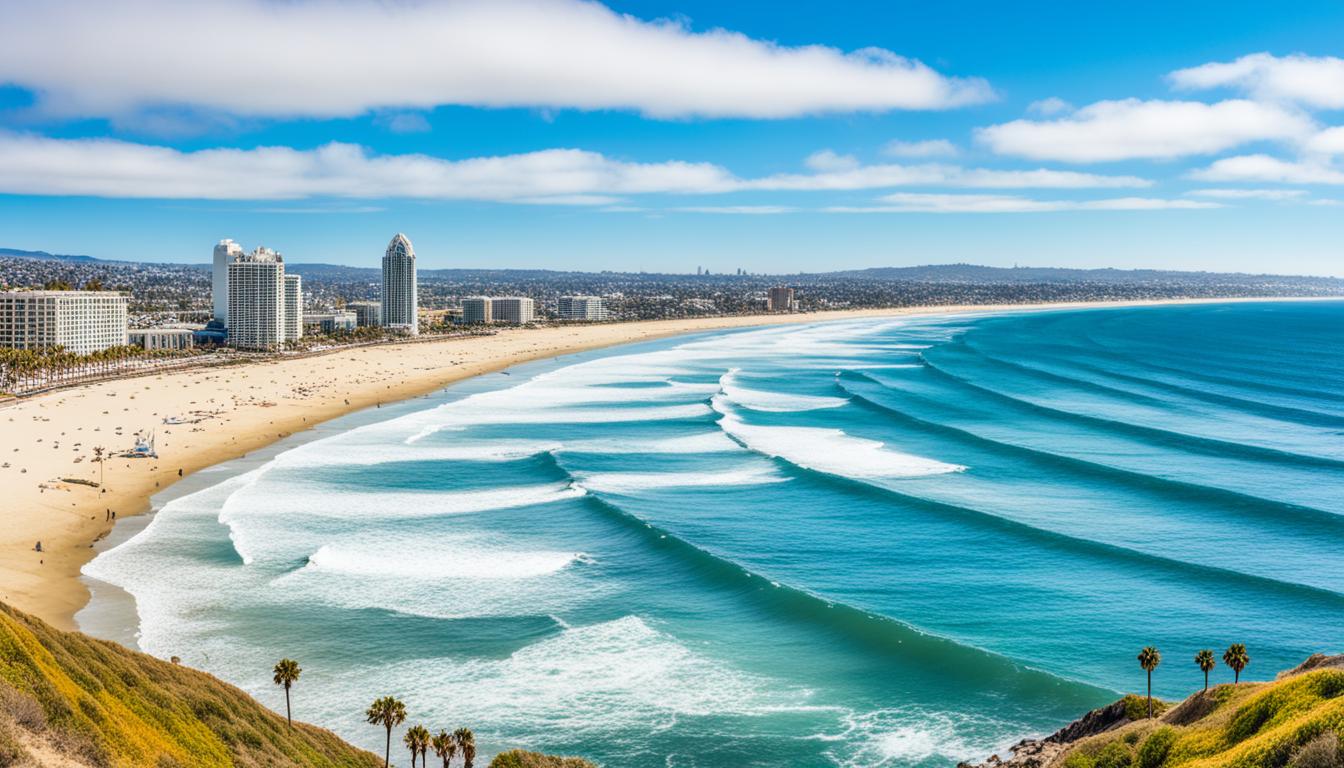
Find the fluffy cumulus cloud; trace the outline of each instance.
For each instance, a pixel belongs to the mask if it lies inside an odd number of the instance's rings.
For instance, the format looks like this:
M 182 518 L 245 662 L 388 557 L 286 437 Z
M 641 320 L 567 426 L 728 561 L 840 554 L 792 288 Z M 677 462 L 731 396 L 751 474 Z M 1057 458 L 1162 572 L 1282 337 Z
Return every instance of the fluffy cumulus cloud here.
M 1132 197 L 1089 200 L 1042 200 L 1012 195 L 901 193 L 882 196 L 880 205 L 861 207 L 830 207 L 828 211 L 838 213 L 1038 213 L 1068 211 L 1145 211 L 1169 209 L 1203 209 L 1220 207 L 1215 203 L 1198 201 Z
M 806 161 L 814 172 L 742 179 L 718 164 L 682 161 L 630 162 L 579 149 L 553 149 L 510 155 L 451 160 L 419 154 L 375 155 L 356 145 L 333 143 L 311 150 L 276 147 L 187 151 L 110 139 L 61 139 L 0 131 L 0 193 L 146 198 L 280 200 L 328 197 L 370 199 L 398 198 L 461 199 L 571 205 L 606 205 L 623 196 L 647 194 L 718 194 L 734 192 L 855 190 L 921 185 L 981 188 L 1071 188 L 1147 186 L 1146 180 L 1130 176 L 1111 176 L 1045 169 L 993 170 L 944 165 L 863 165 L 850 157 L 822 151 Z
M 78 0 L 0 3 L 0 81 L 33 91 L 41 111 L 60 116 L 118 117 L 168 108 L 257 117 L 344 117 L 379 110 L 413 110 L 445 105 L 635 110 L 659 118 L 695 116 L 777 118 L 820 113 L 950 108 L 992 99 L 992 89 L 981 79 L 951 77 L 889 51 L 871 48 L 848 52 L 820 45 L 788 47 L 725 30 L 694 31 L 675 21 L 638 19 L 583 0 L 318 1 L 218 0 L 123 0 L 89 3 Z
M 1265 140 L 1302 140 L 1316 130 L 1312 120 L 1294 110 L 1248 100 L 1230 100 L 1209 104 L 1201 102 L 1129 99 L 1097 102 L 1056 120 L 1018 120 L 977 130 L 977 139 L 997 153 L 1040 160 L 1055 160 L 1084 163 L 1141 159 L 1168 159 L 1221 152 L 1249 142 Z
M 1207 167 L 1190 173 L 1189 177 L 1197 180 L 1217 182 L 1258 182 L 1296 184 L 1344 184 L 1344 172 L 1326 163 L 1312 160 L 1286 160 L 1262 154 L 1229 157 L 1218 160 Z
M 893 157 L 912 158 L 951 157 L 958 154 L 957 148 L 950 141 L 943 139 L 907 142 L 898 140 L 889 141 L 882 149 L 883 154 Z
M 1168 77 L 1176 88 L 1191 90 L 1230 88 L 1246 93 L 1259 100 L 1298 103 L 1311 108 L 1344 109 L 1344 59 L 1333 57 L 1313 57 L 1299 54 L 1279 57 L 1264 52 L 1243 56 L 1231 62 L 1214 62 L 1172 72 Z
M 1322 131 L 1309 139 L 1305 147 L 1308 152 L 1326 155 L 1344 155 L 1344 127 L 1333 127 Z

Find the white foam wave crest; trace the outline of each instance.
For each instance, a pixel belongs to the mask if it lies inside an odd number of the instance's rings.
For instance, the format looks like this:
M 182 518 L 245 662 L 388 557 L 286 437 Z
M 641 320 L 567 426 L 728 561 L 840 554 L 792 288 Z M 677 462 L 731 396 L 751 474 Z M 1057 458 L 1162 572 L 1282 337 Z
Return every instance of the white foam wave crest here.
M 276 457 L 275 464 L 285 467 L 304 467 L 354 465 L 373 465 L 396 462 L 429 461 L 469 461 L 496 462 L 513 461 L 559 449 L 562 444 L 551 441 L 504 440 L 473 440 L 449 445 L 411 446 L 404 443 L 382 444 L 335 445 L 311 443 L 286 452 Z
M 714 472 L 605 472 L 579 476 L 579 484 L 590 491 L 627 494 L 659 489 L 756 485 L 789 481 L 772 466 L 764 465 Z
M 797 412 L 841 407 L 849 403 L 848 398 L 780 393 L 748 388 L 738 385 L 738 369 L 734 368 L 720 378 L 720 387 L 723 394 L 736 405 L 759 411 L 778 412 Z
M 650 439 L 626 438 L 602 438 L 568 441 L 561 446 L 560 450 L 567 453 L 623 454 L 682 454 L 735 452 L 742 451 L 742 447 L 720 432 L 706 432 L 698 434 L 670 438 Z
M 722 398 L 715 397 L 714 406 L 722 415 L 719 424 L 726 433 L 753 450 L 766 455 L 783 459 L 804 468 L 857 479 L 905 478 L 965 471 L 964 467 L 893 450 L 880 441 L 852 436 L 842 430 L 829 428 L 750 425 L 732 412 Z
M 992 745 L 968 741 L 962 736 L 974 726 L 985 726 L 984 718 L 974 721 L 957 713 L 927 711 L 915 708 L 895 708 L 846 715 L 840 734 L 815 736 L 818 740 L 844 742 L 847 746 L 842 754 L 836 755 L 836 762 L 843 768 L 867 768 L 921 764 L 935 759 L 942 763 L 951 764 L 992 751 Z
M 438 422 L 425 425 L 405 442 L 412 444 L 442 429 L 459 429 L 473 425 L 492 424 L 616 423 L 625 422 L 689 419 L 702 417 L 713 412 L 703 403 L 643 407 L 572 409 L 551 409 L 539 406 L 531 407 L 519 402 L 508 402 L 489 409 L 437 413 L 434 417 Z
M 421 660 L 388 668 L 368 669 L 368 683 L 400 680 L 407 705 L 432 717 L 441 715 L 472 722 L 489 722 L 495 728 L 523 739 L 560 730 L 589 739 L 636 729 L 640 732 L 670 727 L 682 716 L 761 715 L 793 709 L 809 709 L 809 692 L 744 672 L 693 650 L 634 615 L 598 624 L 573 627 L 521 649 L 505 659 Z
M 378 551 L 325 544 L 309 557 L 305 570 L 373 578 L 438 580 L 459 579 L 528 579 L 555 573 L 577 562 L 592 562 L 585 554 L 553 551 L 536 551 L 528 552 L 470 549 L 446 547 L 436 551 L 417 549 L 389 551 L 385 546 Z

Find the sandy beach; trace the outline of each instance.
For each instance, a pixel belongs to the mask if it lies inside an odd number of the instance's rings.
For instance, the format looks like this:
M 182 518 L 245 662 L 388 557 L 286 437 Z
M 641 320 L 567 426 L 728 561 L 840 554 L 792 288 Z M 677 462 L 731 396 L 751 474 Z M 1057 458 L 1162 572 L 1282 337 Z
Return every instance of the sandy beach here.
M 717 329 L 866 317 L 1037 308 L 1018 306 L 941 307 L 699 319 L 503 330 L 493 336 L 357 348 L 321 355 L 102 382 L 40 395 L 0 407 L 0 481 L 5 491 L 0 506 L 5 523 L 0 533 L 0 599 L 63 628 L 74 628 L 74 615 L 87 601 L 89 594 L 79 578 L 80 569 L 94 554 L 93 544 L 108 533 L 117 519 L 148 512 L 150 496 L 191 472 L 252 452 L 278 439 L 346 413 L 421 395 L 462 379 L 503 369 L 521 362 L 614 345 Z M 159 459 L 119 458 L 134 446 L 136 433 L 154 431 Z M 113 456 L 101 465 L 93 459 L 99 445 Z M 195 422 L 165 425 L 167 416 Z M 1123 302 L 1117 306 L 1174 302 Z M 1059 304 L 1047 307 L 1067 308 L 1085 305 Z

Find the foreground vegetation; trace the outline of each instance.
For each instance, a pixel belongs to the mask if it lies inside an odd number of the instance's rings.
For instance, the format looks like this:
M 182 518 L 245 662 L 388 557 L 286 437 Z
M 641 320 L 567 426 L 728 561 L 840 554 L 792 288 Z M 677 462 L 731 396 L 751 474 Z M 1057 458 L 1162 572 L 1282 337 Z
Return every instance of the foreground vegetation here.
M 327 730 L 289 720 L 258 703 L 244 692 L 207 674 L 75 632 L 63 632 L 0 602 L 0 768 L 30 765 L 157 768 L 309 766 L 329 768 L 373 768 L 384 765 L 385 758 L 354 747 Z M 428 768 L 427 749 L 449 766 L 455 756 L 470 768 L 475 755 L 474 736 L 466 727 L 432 736 L 423 726 L 408 728 L 407 746 L 415 745 L 420 764 Z M 496 755 L 489 768 L 594 768 L 588 761 L 514 750 Z M 389 696 L 369 708 L 369 722 L 400 725 L 405 719 L 405 705 Z M 285 659 L 276 665 L 273 680 L 289 694 L 303 672 L 296 661 Z
M 39 753 L 59 754 L 70 765 L 179 767 L 196 766 L 318 766 L 368 768 L 382 764 L 376 756 L 347 744 L 329 731 L 297 722 L 293 726 L 240 690 L 206 674 L 76 633 L 60 631 L 0 603 L 0 766 L 37 762 Z

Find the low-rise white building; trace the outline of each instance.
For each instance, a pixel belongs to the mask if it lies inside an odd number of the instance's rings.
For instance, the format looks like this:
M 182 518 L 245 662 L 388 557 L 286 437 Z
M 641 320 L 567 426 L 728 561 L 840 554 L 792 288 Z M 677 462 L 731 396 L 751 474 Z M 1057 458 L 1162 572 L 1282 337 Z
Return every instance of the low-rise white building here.
M 603 298 L 595 296 L 561 296 L 558 301 L 558 315 L 561 320 L 582 321 L 598 321 L 607 320 L 608 314 Z
M 194 330 L 182 328 L 147 328 L 145 329 L 129 329 L 128 334 L 128 343 L 135 346 L 139 346 L 147 350 L 185 350 L 194 348 Z
M 75 354 L 88 354 L 108 348 L 127 344 L 127 297 L 121 293 L 106 291 L 0 291 L 0 347 L 36 350 L 60 346 Z
M 303 326 L 307 329 L 311 329 L 324 333 L 333 333 L 339 331 L 353 331 L 358 325 L 356 312 L 346 310 L 327 313 L 309 313 L 303 315 Z

